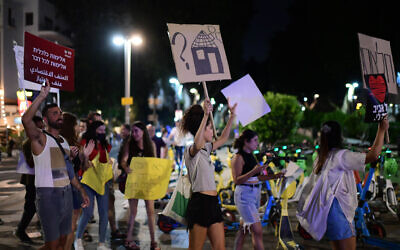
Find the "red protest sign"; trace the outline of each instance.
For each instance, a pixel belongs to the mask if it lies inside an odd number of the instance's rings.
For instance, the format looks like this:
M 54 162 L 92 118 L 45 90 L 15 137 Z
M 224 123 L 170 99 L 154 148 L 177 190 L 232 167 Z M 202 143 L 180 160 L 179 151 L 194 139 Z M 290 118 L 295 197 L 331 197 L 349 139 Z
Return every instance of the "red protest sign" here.
M 49 80 L 51 87 L 57 88 L 68 91 L 74 91 L 74 50 L 51 42 L 33 35 L 25 31 L 24 54 L 24 78 L 25 80 L 41 84 L 47 79 Z

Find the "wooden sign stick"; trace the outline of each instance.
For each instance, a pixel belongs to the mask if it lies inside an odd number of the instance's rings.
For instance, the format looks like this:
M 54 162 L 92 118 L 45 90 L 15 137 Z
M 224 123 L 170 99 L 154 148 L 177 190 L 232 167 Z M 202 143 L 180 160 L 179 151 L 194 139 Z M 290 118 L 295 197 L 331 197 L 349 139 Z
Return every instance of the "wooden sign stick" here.
M 215 139 L 216 137 L 217 139 L 217 134 L 216 129 L 214 123 L 212 110 L 210 113 L 210 117 L 213 129 Z M 207 88 L 205 80 L 204 82 L 203 80 L 202 84 L 204 92 L 205 98 L 208 99 L 209 99 L 208 91 Z

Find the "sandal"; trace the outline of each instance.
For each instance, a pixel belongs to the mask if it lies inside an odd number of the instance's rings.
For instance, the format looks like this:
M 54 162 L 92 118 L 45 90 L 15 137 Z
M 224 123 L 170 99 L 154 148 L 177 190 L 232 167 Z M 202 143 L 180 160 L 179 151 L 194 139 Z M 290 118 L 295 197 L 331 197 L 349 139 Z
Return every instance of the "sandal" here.
M 151 242 L 151 243 L 150 247 L 151 245 L 150 249 L 153 250 L 162 250 L 160 249 L 162 248 L 158 247 L 158 243 L 156 242 Z
M 132 241 L 125 240 L 124 247 L 129 250 L 140 250 L 140 247 L 134 242 L 136 241 L 130 240 Z
M 93 241 L 92 237 L 86 229 L 83 234 L 83 237 L 82 237 L 85 242 L 91 242 Z

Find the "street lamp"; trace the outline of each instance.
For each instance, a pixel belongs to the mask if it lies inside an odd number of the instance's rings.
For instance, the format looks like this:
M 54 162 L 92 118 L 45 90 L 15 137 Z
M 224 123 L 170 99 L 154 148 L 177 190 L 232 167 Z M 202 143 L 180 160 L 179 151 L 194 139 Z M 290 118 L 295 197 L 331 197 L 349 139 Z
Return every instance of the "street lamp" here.
M 354 98 L 355 87 L 356 88 L 360 85 L 356 82 L 355 82 L 351 84 L 350 83 L 346 83 L 346 88 L 348 88 L 347 98 L 349 102 L 352 102 Z
M 126 98 L 130 97 L 130 90 L 131 68 L 131 46 L 138 46 L 142 44 L 143 42 L 142 37 L 138 35 L 134 35 L 126 38 L 122 36 L 115 36 L 113 39 L 113 43 L 118 46 L 120 46 L 124 45 L 124 63 L 125 83 L 125 96 Z M 130 119 L 129 112 L 129 105 L 125 105 L 125 123 L 129 124 Z

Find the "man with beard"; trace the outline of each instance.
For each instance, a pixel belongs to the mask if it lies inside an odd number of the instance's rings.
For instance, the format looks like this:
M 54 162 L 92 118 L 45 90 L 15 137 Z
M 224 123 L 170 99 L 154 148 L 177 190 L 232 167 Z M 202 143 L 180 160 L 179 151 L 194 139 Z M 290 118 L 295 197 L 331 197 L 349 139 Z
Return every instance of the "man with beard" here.
M 22 121 L 26 134 L 31 141 L 31 147 L 35 168 L 35 172 L 36 202 L 37 210 L 44 234 L 45 245 L 39 249 L 62 249 L 65 244 L 66 238 L 71 231 L 72 209 L 72 193 L 70 184 L 77 188 L 81 193 L 83 200 L 82 207 L 87 207 L 89 204 L 89 200 L 85 191 L 77 180 L 75 176 L 69 176 L 63 153 L 57 143 L 56 140 L 60 143 L 66 153 L 70 153 L 68 143 L 59 133 L 63 123 L 62 116 L 62 112 L 56 104 L 49 104 L 44 107 L 42 111 L 42 115 L 44 120 L 47 125 L 47 131 L 41 130 L 33 123 L 33 118 L 40 105 L 46 98 L 50 90 L 50 85 L 47 80 L 46 85 L 42 87 L 39 94 L 22 117 Z

